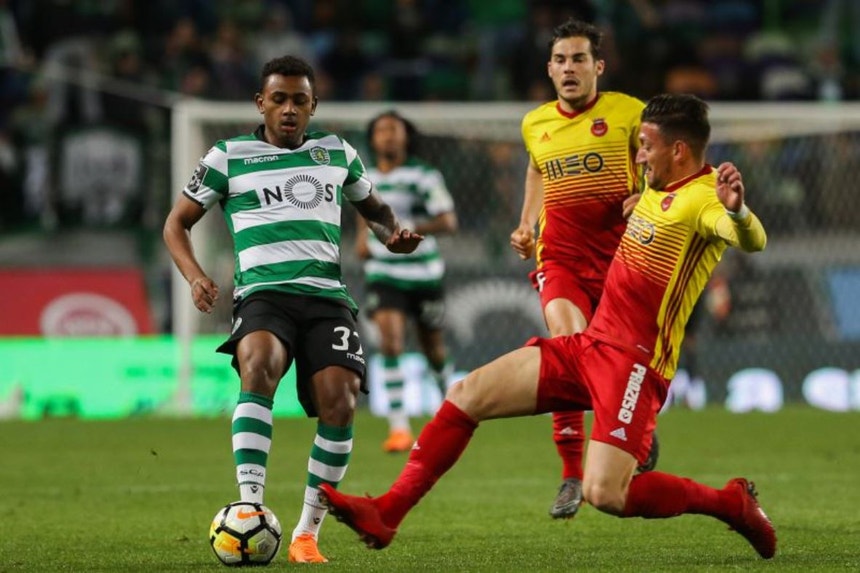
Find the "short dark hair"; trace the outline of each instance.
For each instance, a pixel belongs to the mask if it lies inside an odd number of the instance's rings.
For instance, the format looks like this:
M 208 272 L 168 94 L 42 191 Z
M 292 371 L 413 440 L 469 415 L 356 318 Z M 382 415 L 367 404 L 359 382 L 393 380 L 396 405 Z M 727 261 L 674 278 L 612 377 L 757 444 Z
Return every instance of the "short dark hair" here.
M 699 156 L 703 155 L 708 143 L 711 128 L 708 117 L 708 104 L 698 97 L 691 94 L 662 94 L 653 97 L 649 100 L 641 115 L 641 121 L 655 124 L 659 127 L 661 134 L 667 139 L 672 141 L 681 140 L 688 144 L 693 151 Z
M 553 34 L 548 44 L 550 53 L 558 40 L 575 37 L 584 37 L 588 39 L 590 43 L 592 57 L 596 60 L 602 58 L 602 40 L 603 34 L 596 26 L 584 21 L 569 18 L 568 20 L 553 29 Z
M 366 133 L 366 139 L 372 153 L 374 153 L 372 142 L 373 133 L 376 123 L 380 120 L 387 117 L 393 118 L 400 121 L 404 126 L 407 137 L 407 155 L 412 156 L 416 155 L 418 148 L 421 135 L 416 126 L 410 121 L 402 116 L 395 110 L 387 110 L 378 114 L 368 122 Z
M 315 74 L 312 66 L 307 61 L 295 56 L 287 55 L 272 59 L 265 64 L 262 69 L 260 78 L 261 82 L 260 87 L 260 92 L 262 93 L 266 80 L 270 75 L 276 74 L 286 76 L 304 76 L 308 78 L 312 90 L 315 94 Z

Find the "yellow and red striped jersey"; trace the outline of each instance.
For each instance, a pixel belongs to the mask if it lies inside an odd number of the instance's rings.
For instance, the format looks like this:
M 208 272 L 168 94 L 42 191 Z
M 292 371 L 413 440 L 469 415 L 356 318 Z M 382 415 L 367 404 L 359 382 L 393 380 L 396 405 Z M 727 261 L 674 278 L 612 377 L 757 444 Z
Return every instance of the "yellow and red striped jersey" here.
M 661 191 L 646 189 L 633 212 L 609 269 L 602 297 L 588 331 L 592 336 L 650 354 L 650 366 L 667 379 L 671 379 L 675 372 L 686 323 L 695 304 L 727 246 L 740 246 L 746 250 L 761 250 L 766 242 L 765 231 L 758 218 L 752 212 L 744 221 L 735 222 L 727 214 L 716 194 L 716 170 L 707 164 L 701 171 L 669 186 Z
M 539 235 L 536 247 L 536 259 L 539 268 L 544 260 L 562 261 L 573 266 L 582 278 L 602 281 L 626 224 L 622 216 L 622 203 L 631 193 L 639 191 L 640 171 L 635 162 L 641 113 L 644 105 L 640 100 L 618 92 L 601 92 L 586 109 L 572 114 L 563 111 L 556 101 L 542 105 L 525 115 L 521 126 L 523 140 L 533 162 L 541 170 L 543 186 L 543 203 L 539 221 Z

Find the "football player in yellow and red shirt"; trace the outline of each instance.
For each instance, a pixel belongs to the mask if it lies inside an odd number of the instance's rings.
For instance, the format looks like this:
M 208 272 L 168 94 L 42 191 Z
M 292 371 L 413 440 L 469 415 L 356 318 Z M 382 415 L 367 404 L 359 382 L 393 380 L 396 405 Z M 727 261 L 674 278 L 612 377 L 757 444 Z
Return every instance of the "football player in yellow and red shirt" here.
M 601 296 L 608 267 L 625 228 L 625 201 L 629 212 L 641 188 L 641 173 L 635 162 L 641 111 L 645 104 L 638 99 L 618 92 L 599 92 L 597 82 L 605 67 L 601 54 L 601 32 L 590 24 L 575 20 L 569 20 L 556 28 L 550 43 L 550 57 L 547 67 L 558 97 L 526 114 L 522 122 L 522 137 L 530 157 L 525 184 L 525 194 L 520 223 L 511 235 L 511 245 L 523 260 L 535 256 L 537 268 L 529 275 L 539 295 L 550 336 L 572 335 L 585 329 Z M 583 411 L 553 412 L 553 439 L 562 462 L 562 482 L 549 512 L 552 518 L 573 518 L 582 503 L 582 461 L 585 437 Z M 657 448 L 653 455 L 640 470 L 654 469 Z
M 635 467 L 646 459 L 651 435 L 676 367 L 686 321 L 709 276 L 728 245 L 750 252 L 763 249 L 767 239 L 760 221 L 745 204 L 745 189 L 740 172 L 729 162 L 714 168 L 704 162 L 705 151 L 710 132 L 706 103 L 692 95 L 662 95 L 651 99 L 642 114 L 637 161 L 644 166 L 647 187 L 629 219 L 624 235 L 610 266 L 601 300 L 589 326 L 581 334 L 536 339 L 474 371 L 448 391 L 445 402 L 420 435 L 400 476 L 385 495 L 373 498 L 345 495 L 324 484 L 320 486 L 322 499 L 336 517 L 357 531 L 370 548 L 387 547 L 407 513 L 460 458 L 480 421 L 571 409 L 595 411 L 584 475 L 584 498 L 598 510 L 621 517 L 667 518 L 685 514 L 704 514 L 720 520 L 744 537 L 763 559 L 774 556 L 777 542 L 774 527 L 758 503 L 753 482 L 734 477 L 720 490 L 689 479 L 657 471 L 635 474 Z

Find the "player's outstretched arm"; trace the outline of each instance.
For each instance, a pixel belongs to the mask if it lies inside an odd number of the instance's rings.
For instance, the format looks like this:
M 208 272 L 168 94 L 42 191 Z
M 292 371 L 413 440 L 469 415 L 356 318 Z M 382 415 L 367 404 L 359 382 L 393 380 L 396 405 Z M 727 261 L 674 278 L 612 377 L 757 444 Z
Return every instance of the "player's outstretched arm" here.
M 744 198 L 745 190 L 741 173 L 733 163 L 729 162 L 724 162 L 717 167 L 717 185 L 716 190 L 718 198 L 726 209 L 731 212 L 738 213 L 741 211 L 744 205 Z
M 717 228 L 718 234 L 746 252 L 753 252 L 763 250 L 766 243 L 766 233 L 763 226 L 758 218 L 745 204 L 745 187 L 740 172 L 735 165 L 729 162 L 718 165 L 717 172 L 716 193 L 719 200 L 727 212 L 730 223 L 727 228 Z
M 369 228 L 381 242 L 385 244 L 389 251 L 397 253 L 409 253 L 415 250 L 424 237 L 407 229 L 401 229 L 400 224 L 390 206 L 382 200 L 378 193 L 374 189 L 366 199 L 354 203 L 358 211 L 366 221 Z

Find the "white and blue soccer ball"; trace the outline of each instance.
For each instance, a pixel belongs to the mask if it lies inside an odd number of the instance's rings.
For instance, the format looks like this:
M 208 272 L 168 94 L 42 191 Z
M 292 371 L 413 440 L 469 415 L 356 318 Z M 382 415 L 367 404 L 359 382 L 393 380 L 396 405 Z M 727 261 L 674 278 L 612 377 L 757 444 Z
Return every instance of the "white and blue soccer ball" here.
M 278 519 L 271 510 L 262 504 L 237 501 L 229 504 L 220 509 L 212 520 L 209 533 L 210 544 L 215 554 L 222 563 L 229 566 L 264 565 L 270 562 L 276 555 L 280 547 L 282 538 L 282 529 Z

